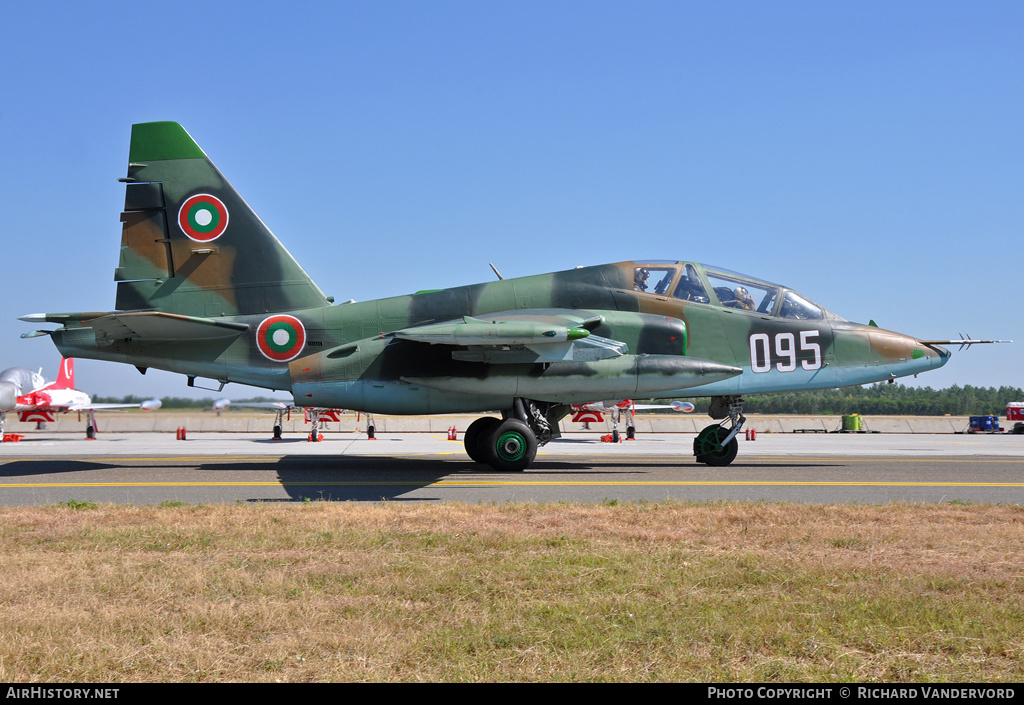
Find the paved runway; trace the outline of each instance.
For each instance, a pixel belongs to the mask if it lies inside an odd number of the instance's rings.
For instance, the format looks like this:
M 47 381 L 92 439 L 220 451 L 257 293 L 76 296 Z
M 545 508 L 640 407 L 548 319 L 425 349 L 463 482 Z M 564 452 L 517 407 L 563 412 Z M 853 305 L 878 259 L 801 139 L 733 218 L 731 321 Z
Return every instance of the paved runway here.
M 448 441 L 445 434 L 415 433 L 385 434 L 372 441 L 357 433 L 328 433 L 322 443 L 309 443 L 298 436 L 275 442 L 259 434 L 190 434 L 187 441 L 176 441 L 173 433 L 104 434 L 90 442 L 75 434 L 32 434 L 19 443 L 0 444 L 0 505 L 48 504 L 70 500 L 142 504 L 175 501 L 194 503 L 325 500 L 338 501 L 462 501 L 466 502 L 551 501 L 607 502 L 675 499 L 685 501 L 752 500 L 818 503 L 959 502 L 1024 504 L 1024 435 L 759 434 L 756 441 L 740 441 L 740 457 L 725 469 L 696 464 L 691 455 L 692 434 L 647 434 L 620 444 L 601 443 L 594 434 L 571 434 L 542 448 L 533 466 L 524 473 L 496 473 L 467 459 L 460 440 Z

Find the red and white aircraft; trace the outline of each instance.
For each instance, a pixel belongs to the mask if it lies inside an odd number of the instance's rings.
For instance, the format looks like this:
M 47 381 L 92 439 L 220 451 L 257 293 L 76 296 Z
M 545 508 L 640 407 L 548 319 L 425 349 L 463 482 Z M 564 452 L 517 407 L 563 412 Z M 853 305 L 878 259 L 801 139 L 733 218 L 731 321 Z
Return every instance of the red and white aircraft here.
M 21 422 L 53 422 L 55 414 L 73 411 L 88 411 L 87 438 L 94 438 L 96 425 L 93 411 L 102 409 L 125 408 L 141 408 L 146 411 L 160 408 L 161 402 L 155 399 L 136 404 L 116 404 L 94 403 L 86 393 L 74 389 L 74 366 L 72 358 L 62 358 L 57 380 L 47 383 L 40 371 L 34 372 L 26 368 L 9 368 L 0 373 L 0 435 L 2 433 L 7 411 L 17 412 Z
M 226 397 L 213 402 L 212 409 L 216 412 L 218 416 L 225 410 L 232 406 L 248 408 L 267 409 L 278 411 L 287 411 L 295 407 L 293 403 L 277 402 L 234 402 Z
M 602 422 L 606 413 L 610 414 L 613 426 L 612 438 L 614 442 L 618 442 L 618 430 L 617 426 L 622 414 L 626 413 L 627 423 L 627 438 L 632 439 L 635 433 L 634 416 L 634 410 L 669 409 L 688 413 L 694 411 L 694 405 L 688 402 L 676 401 L 666 405 L 660 405 L 634 404 L 632 400 L 610 400 L 572 405 L 573 416 L 571 421 L 579 423 Z
M 571 405 L 574 415 L 572 421 L 577 422 L 598 422 L 603 421 L 603 414 L 610 413 L 615 418 L 624 411 L 629 413 L 635 410 L 662 409 L 670 409 L 687 413 L 694 411 L 694 404 L 687 402 L 675 401 L 667 405 L 636 405 L 630 399 L 625 400 L 611 400 Z

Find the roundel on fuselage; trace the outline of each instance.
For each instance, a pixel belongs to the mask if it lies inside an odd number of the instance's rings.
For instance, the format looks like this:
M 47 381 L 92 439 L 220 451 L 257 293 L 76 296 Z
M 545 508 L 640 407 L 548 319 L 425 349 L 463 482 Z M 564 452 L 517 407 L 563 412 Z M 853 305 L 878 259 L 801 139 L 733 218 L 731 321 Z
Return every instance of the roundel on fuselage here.
M 306 333 L 303 325 L 299 319 L 289 315 L 278 314 L 264 319 L 257 328 L 256 337 L 257 346 L 262 354 L 267 358 L 276 362 L 287 362 L 298 356 L 304 348 L 306 340 Z

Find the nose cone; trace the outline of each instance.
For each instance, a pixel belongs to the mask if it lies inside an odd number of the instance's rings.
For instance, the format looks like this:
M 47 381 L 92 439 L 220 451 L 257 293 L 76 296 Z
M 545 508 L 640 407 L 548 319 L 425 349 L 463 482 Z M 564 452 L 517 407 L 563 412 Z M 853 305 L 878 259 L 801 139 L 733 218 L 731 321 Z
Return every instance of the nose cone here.
M 935 367 L 939 367 L 945 364 L 951 356 L 951 352 L 942 346 L 935 344 L 925 345 L 925 348 L 933 351 L 941 361 Z
M 941 346 L 934 344 L 926 344 L 917 338 L 890 331 L 876 329 L 869 332 L 870 346 L 878 361 L 887 364 L 897 363 L 910 374 L 937 368 L 945 364 L 950 356 L 950 352 Z
M 944 366 L 951 356 L 950 351 L 936 344 L 925 344 L 918 340 L 916 345 L 911 352 L 911 362 L 920 366 L 920 371 L 935 369 Z

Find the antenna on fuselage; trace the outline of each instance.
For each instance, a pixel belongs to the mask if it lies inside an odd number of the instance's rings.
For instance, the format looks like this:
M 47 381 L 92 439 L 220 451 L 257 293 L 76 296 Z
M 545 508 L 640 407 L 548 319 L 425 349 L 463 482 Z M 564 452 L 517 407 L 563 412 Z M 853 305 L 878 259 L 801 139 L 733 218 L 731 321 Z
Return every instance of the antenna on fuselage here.
M 498 271 L 493 263 L 489 263 L 489 265 L 499 280 L 503 280 L 504 278 L 503 277 Z

